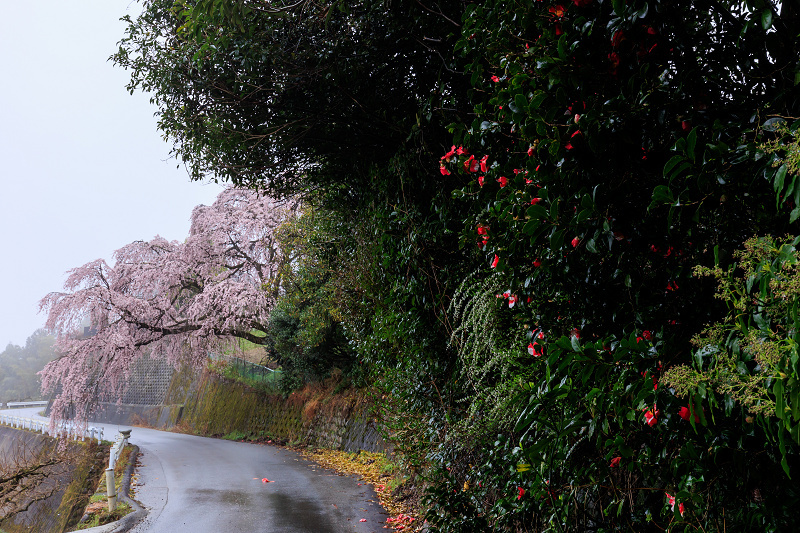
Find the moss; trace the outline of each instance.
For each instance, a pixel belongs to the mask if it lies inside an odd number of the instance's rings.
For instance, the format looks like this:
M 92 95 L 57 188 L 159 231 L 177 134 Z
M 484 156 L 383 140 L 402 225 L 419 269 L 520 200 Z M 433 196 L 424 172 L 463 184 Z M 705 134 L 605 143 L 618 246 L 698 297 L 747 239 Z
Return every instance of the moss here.
M 94 493 L 99 483 L 98 479 L 104 471 L 110 448 L 106 445 L 98 445 L 94 443 L 80 445 L 86 449 L 80 454 L 72 481 L 65 491 L 56 514 L 59 518 L 57 531 L 69 531 L 76 526 L 83 515 L 84 510 L 90 499 L 90 495 Z
M 177 429 L 207 436 L 225 436 L 229 438 L 259 440 L 269 438 L 282 442 L 291 442 L 299 444 L 322 444 L 341 448 L 345 443 L 360 442 L 366 432 L 365 427 L 371 421 L 366 394 L 349 389 L 341 393 L 341 381 L 335 376 L 324 383 L 311 385 L 284 398 L 252 389 L 241 383 L 209 372 L 202 375 L 195 386 L 190 387 L 194 393 L 184 399 L 183 412 Z M 355 438 L 351 434 L 355 431 L 362 438 Z

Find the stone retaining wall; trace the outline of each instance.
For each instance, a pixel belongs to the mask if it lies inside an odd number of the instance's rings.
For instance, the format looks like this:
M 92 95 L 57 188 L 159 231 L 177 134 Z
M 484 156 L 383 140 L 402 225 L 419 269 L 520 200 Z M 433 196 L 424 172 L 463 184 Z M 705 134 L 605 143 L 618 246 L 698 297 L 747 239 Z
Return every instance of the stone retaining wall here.
M 14 517 L 2 522 L 2 530 L 11 533 L 60 533 L 71 528 L 79 519 L 91 493 L 94 488 L 93 484 L 102 470 L 103 457 L 107 455 L 107 447 L 101 447 L 94 444 L 73 443 L 68 444 L 70 461 L 61 463 L 50 468 L 51 476 L 45 483 L 54 485 L 57 489 L 50 497 L 32 504 L 28 510 Z M 45 450 L 55 450 L 59 445 L 59 441 L 51 437 L 33 432 L 0 425 L 0 460 L 5 464 L 15 461 L 28 459 Z
M 299 400 L 295 397 L 265 396 L 249 390 L 239 383 L 229 382 L 210 374 L 205 374 L 193 394 L 184 404 L 181 421 L 205 434 L 224 435 L 237 432 L 256 437 L 268 437 L 299 444 L 306 444 L 348 451 L 389 451 L 390 447 L 382 438 L 377 424 L 370 413 L 367 403 L 357 396 L 328 398 L 324 400 Z
M 363 398 L 352 395 L 348 397 L 336 396 L 321 400 L 302 400 L 295 397 L 268 396 L 250 389 L 238 382 L 227 380 L 214 373 L 185 370 L 173 373 L 169 386 L 162 395 L 164 403 L 159 405 L 127 403 L 103 403 L 92 420 L 120 424 L 137 424 L 166 429 L 180 424 L 203 435 L 222 436 L 237 432 L 250 437 L 270 438 L 297 444 L 306 444 L 348 451 L 389 451 L 390 446 L 381 437 L 379 428 Z

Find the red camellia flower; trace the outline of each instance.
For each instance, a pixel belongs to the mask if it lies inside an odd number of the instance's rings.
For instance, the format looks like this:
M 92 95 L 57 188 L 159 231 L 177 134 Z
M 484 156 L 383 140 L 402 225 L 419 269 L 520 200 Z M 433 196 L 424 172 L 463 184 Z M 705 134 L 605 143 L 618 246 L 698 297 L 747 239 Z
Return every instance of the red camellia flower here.
M 488 155 L 485 155 L 480 161 L 480 166 L 481 172 L 487 172 L 487 169 Z
M 491 78 L 492 81 L 495 82 L 499 82 L 499 80 L 498 76 L 494 75 Z
M 653 410 L 646 410 L 645 415 L 645 423 L 651 427 L 653 427 L 657 424 L 658 418 L 660 411 L 654 408 Z
M 443 175 L 449 175 L 451 174 L 449 170 L 445 167 L 442 164 L 440 167 L 440 173 Z
M 503 188 L 507 185 L 508 181 L 508 180 L 506 177 L 502 176 L 496 180 L 499 182 L 501 188 Z
M 530 203 L 532 204 L 530 205 L 535 205 L 541 202 L 541 198 L 537 197 L 533 198 L 532 198 Z
M 582 136 L 582 132 L 580 130 L 576 130 L 570 137 L 570 141 L 566 144 L 565 148 L 568 150 L 574 149 L 574 145 L 572 144 L 573 140 L 577 143 L 579 143 L 578 142 Z
M 496 268 L 499 262 L 499 258 L 495 253 L 493 261 L 491 265 L 491 268 Z
M 515 305 L 517 301 L 517 296 L 512 294 L 508 296 L 508 300 L 509 308 L 513 308 Z
M 542 354 L 541 350 L 538 347 L 538 343 L 534 342 L 529 344 L 528 349 L 528 353 L 533 356 L 536 357 L 540 357 Z
M 461 146 L 459 146 L 456 150 L 456 154 L 461 155 L 469 155 L 469 152 Z
M 534 147 L 532 146 L 530 146 L 527 151 L 527 155 L 530 157 L 532 157 L 534 154 Z
M 525 492 L 524 488 L 520 487 L 518 487 L 518 494 L 517 499 L 520 500 L 523 496 L 525 493 Z
M 691 415 L 693 414 L 695 423 L 699 423 L 700 419 L 698 414 L 690 412 L 689 407 L 681 407 L 678 413 L 680 417 L 684 420 L 689 421 Z
M 618 30 L 612 36 L 611 41 L 612 47 L 617 48 L 619 47 L 623 40 L 625 40 L 625 36 L 623 32 L 624 31 Z
M 539 267 L 540 267 L 542 263 L 541 262 L 539 259 L 535 259 L 533 262 L 533 266 L 538 268 Z
M 473 173 L 478 171 L 480 165 L 479 161 L 474 159 L 474 156 L 470 155 L 468 159 L 464 161 L 464 164 L 463 164 L 465 171 Z
M 611 460 L 610 465 L 611 468 L 615 468 L 618 467 L 621 460 L 621 457 L 616 457 Z
M 579 237 L 577 237 L 577 236 L 573 238 L 571 242 L 571 246 L 574 248 L 578 247 L 581 241 Z
M 593 1 L 591 0 L 573 0 L 574 5 L 578 7 L 583 7 L 588 5 Z
M 449 162 L 452 157 L 456 154 L 456 148 L 454 144 L 451 148 L 451 150 L 446 153 L 441 159 L 447 162 Z
M 487 235 L 488 233 L 489 227 L 485 226 L 478 226 L 477 229 L 477 233 L 480 235 Z
M 648 330 L 644 330 L 642 334 L 643 338 L 649 341 L 652 341 L 653 337 L 651 332 Z
M 608 58 L 611 63 L 612 71 L 616 73 L 616 69 L 619 67 L 620 63 L 620 59 L 619 55 L 615 52 L 612 52 L 608 54 Z
M 555 17 L 560 18 L 564 16 L 566 9 L 564 6 L 560 5 L 555 5 L 557 6 L 552 6 L 548 8 L 548 11 Z
M 672 511 L 674 512 L 675 500 L 675 498 L 671 495 L 669 493 L 665 493 Z M 682 517 L 683 515 L 685 510 L 684 505 L 685 504 L 681 503 L 679 505 L 679 511 L 681 515 Z
M 484 183 L 484 176 L 479 176 L 477 181 L 480 187 L 483 187 Z

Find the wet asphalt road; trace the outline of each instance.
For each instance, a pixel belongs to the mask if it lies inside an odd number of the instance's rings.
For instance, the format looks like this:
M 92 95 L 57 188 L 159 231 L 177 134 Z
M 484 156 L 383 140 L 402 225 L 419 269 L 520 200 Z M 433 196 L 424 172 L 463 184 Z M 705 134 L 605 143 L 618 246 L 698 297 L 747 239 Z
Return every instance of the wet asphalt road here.
M 131 533 L 219 533 L 223 532 L 294 533 L 382 532 L 387 516 L 381 507 L 371 486 L 360 483 L 355 477 L 338 475 L 306 460 L 292 451 L 272 446 L 228 441 L 133 427 L 130 442 L 139 446 L 141 454 L 134 496 L 148 511 L 147 517 L 132 529 Z M 132 429 L 128 427 L 105 424 L 91 424 L 105 427 L 105 439 L 113 440 L 118 429 Z M 34 417 L 35 410 L 17 410 L 20 416 Z

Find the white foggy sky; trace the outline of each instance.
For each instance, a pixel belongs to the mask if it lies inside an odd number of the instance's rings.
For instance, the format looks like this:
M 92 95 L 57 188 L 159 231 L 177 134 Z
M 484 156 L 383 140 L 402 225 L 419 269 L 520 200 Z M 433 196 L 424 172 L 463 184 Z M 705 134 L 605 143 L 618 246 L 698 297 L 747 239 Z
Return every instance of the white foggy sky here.
M 10 342 L 23 346 L 27 337 L 44 324 L 45 317 L 38 313 L 38 301 L 49 292 L 60 290 L 67 270 L 101 257 L 110 262 L 112 251 L 134 240 L 148 240 L 158 234 L 170 240 L 183 240 L 188 234 L 190 212 L 195 205 L 212 203 L 221 186 L 190 181 L 184 169 L 168 158 L 169 146 L 160 136 L 148 97 L 138 92 L 131 96 L 125 88 L 128 73 L 107 61 L 123 34 L 124 24 L 117 19 L 126 14 L 136 15 L 140 6 L 128 0 L 39 0 L 35 2 L 0 0 L 3 11 L 0 20 L 0 251 L 0 352 Z

